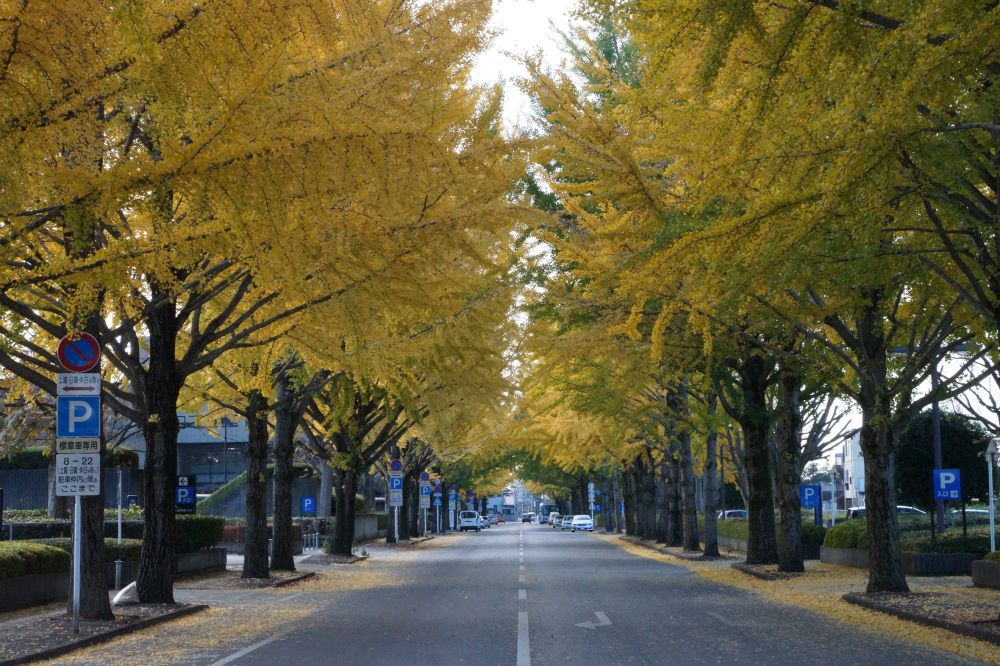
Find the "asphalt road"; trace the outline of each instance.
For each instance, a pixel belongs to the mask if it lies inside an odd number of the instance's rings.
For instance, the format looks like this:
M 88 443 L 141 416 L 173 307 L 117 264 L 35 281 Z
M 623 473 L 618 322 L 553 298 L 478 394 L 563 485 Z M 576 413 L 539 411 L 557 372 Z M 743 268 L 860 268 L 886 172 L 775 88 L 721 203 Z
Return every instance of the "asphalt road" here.
M 593 535 L 558 531 L 543 525 L 513 523 L 474 533 L 444 548 L 428 550 L 402 565 L 405 584 L 338 594 L 333 596 L 308 595 L 316 610 L 287 632 L 231 654 L 217 664 L 517 664 L 838 664 L 914 665 L 971 662 L 884 635 L 857 629 L 796 608 L 766 602 L 748 593 L 698 578 L 683 568 L 630 554 Z

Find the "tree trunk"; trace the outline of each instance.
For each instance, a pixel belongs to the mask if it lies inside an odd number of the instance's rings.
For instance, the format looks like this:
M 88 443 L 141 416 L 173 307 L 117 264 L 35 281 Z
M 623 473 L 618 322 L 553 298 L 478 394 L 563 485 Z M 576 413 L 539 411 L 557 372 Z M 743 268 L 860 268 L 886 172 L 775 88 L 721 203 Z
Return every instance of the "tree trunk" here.
M 669 544 L 670 524 L 670 494 L 669 481 L 670 469 L 668 461 L 669 457 L 665 455 L 662 460 L 657 466 L 657 479 L 656 483 L 657 495 L 657 500 L 659 508 L 659 514 L 657 522 L 655 538 L 658 543 Z
M 246 524 L 245 551 L 242 578 L 269 579 L 268 556 L 268 533 L 266 503 L 266 475 L 268 444 L 267 417 L 266 413 L 267 401 L 260 391 L 254 390 L 248 394 L 247 410 L 244 415 L 247 419 L 248 437 L 246 448 Z
M 276 393 L 277 403 L 275 410 L 273 497 L 273 540 L 270 569 L 294 571 L 295 567 L 292 543 L 293 539 L 292 514 L 292 492 L 295 474 L 293 464 L 295 431 L 297 427 L 294 416 L 294 406 L 288 398 L 290 393 L 289 381 L 285 372 L 279 372 L 276 382 Z
M 637 536 L 636 520 L 635 463 L 634 461 L 623 469 L 622 475 L 625 533 L 629 536 Z
M 56 465 L 57 460 L 55 450 L 55 443 L 53 440 L 50 452 L 48 463 L 48 497 L 47 514 L 49 518 L 66 519 L 69 514 L 67 506 L 67 497 L 56 495 L 57 482 Z
M 668 458 L 669 464 L 668 494 L 667 505 L 668 516 L 667 521 L 668 528 L 666 542 L 668 546 L 674 547 L 683 545 L 682 522 L 680 471 L 676 457 L 671 453 Z
M 656 512 L 657 508 L 656 493 L 656 474 L 651 461 L 648 463 L 644 463 L 642 469 L 643 476 L 642 481 L 643 498 L 642 505 L 643 538 L 651 539 L 655 538 L 656 530 Z
M 769 435 L 770 425 L 767 404 L 767 380 L 770 371 L 766 359 L 751 354 L 743 363 L 742 371 L 743 393 L 743 416 L 741 424 L 744 432 L 745 457 L 748 491 L 748 531 L 747 564 L 775 564 L 778 560 L 775 529 Z
M 781 527 L 779 546 L 779 572 L 804 572 L 802 549 L 799 461 L 801 453 L 801 416 L 800 401 L 801 379 L 794 373 L 783 370 L 781 384 L 782 391 L 777 436 L 777 465 L 775 476 Z
M 704 492 L 705 496 L 704 505 L 705 526 L 704 537 L 704 557 L 716 557 L 721 556 L 718 547 L 717 518 L 717 498 L 718 490 L 716 486 L 717 451 L 718 433 L 713 431 L 707 438 L 706 447 Z M 709 413 L 714 416 L 715 410 L 715 400 L 712 399 L 709 406 Z
M 333 514 L 333 470 L 327 461 L 324 460 L 320 462 L 321 470 L 320 495 L 318 499 L 318 507 L 320 515 L 325 518 L 330 518 Z
M 352 459 L 350 468 L 346 470 L 337 470 L 337 483 L 335 487 L 336 509 L 336 518 L 335 529 L 332 541 L 332 554 L 351 555 L 353 550 L 355 522 L 354 501 L 358 473 L 355 468 L 356 460 Z
M 156 308 L 148 319 L 148 367 L 142 392 L 148 417 L 142 427 L 147 450 L 145 479 L 144 534 L 137 583 L 138 595 L 141 603 L 174 603 L 172 588 L 174 577 L 175 545 L 175 498 L 177 467 L 177 441 L 179 426 L 176 407 L 181 386 L 176 361 L 176 343 L 178 332 L 174 301 L 157 291 L 154 285 L 152 296 L 153 301 L 166 300 L 166 305 Z
M 700 553 L 701 547 L 697 524 L 697 510 L 695 492 L 695 482 L 690 437 L 690 432 L 685 429 L 678 433 L 681 498 L 683 550 Z

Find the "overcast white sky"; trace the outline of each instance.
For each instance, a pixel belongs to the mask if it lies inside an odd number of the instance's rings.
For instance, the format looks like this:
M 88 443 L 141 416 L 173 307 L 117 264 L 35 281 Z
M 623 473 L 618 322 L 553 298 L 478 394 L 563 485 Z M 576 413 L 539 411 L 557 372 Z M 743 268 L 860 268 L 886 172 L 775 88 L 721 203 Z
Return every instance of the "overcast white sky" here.
M 508 82 L 512 79 L 523 74 L 523 67 L 502 53 L 507 52 L 518 54 L 542 49 L 548 62 L 554 66 L 564 57 L 549 22 L 564 30 L 569 26 L 569 12 L 576 6 L 576 0 L 494 0 L 494 26 L 503 31 L 490 50 L 481 57 L 476 73 L 479 82 L 491 82 L 503 78 L 507 80 L 505 111 L 505 118 L 508 124 L 525 122 L 530 110 L 527 100 Z

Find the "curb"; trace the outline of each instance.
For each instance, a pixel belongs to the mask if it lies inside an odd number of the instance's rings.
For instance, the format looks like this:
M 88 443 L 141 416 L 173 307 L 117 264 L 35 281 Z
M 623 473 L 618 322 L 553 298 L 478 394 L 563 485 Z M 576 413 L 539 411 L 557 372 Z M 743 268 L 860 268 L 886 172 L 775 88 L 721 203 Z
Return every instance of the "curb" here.
M 883 605 L 865 598 L 860 593 L 849 593 L 841 596 L 845 602 L 871 610 L 884 613 L 895 617 L 922 625 L 946 630 L 961 635 L 984 641 L 996 645 L 1000 645 L 1000 636 L 994 633 L 963 624 L 933 618 L 897 609 Z
M 732 568 L 743 573 L 757 578 L 763 580 L 772 582 L 780 580 L 775 576 L 766 572 L 759 571 L 754 569 L 750 566 L 740 562 L 731 564 L 731 568 Z
M 271 587 L 278 588 L 293 584 L 314 577 L 317 572 L 306 572 L 301 575 L 275 582 Z
M 125 635 L 153 626 L 209 609 L 208 605 L 199 604 L 188 606 L 159 615 L 142 619 L 132 623 L 90 636 L 80 640 L 61 644 L 35 652 L 7 659 L 0 660 L 0 666 L 11 666 L 17 664 L 25 664 L 61 656 L 80 649 L 103 643 L 120 636 Z

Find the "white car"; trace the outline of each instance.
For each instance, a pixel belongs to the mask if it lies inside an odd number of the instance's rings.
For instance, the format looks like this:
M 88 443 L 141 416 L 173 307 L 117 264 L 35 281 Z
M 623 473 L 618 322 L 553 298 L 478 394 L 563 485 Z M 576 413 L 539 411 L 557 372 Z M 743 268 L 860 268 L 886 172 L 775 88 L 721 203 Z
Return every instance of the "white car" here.
M 559 523 L 561 515 L 557 513 L 551 513 L 549 518 L 549 522 L 554 529 Z
M 570 529 L 572 520 L 573 520 L 573 516 L 566 515 L 560 518 L 560 521 L 558 525 L 562 531 L 563 530 Z
M 589 515 L 577 515 L 572 518 L 570 525 L 572 532 L 581 531 L 594 531 L 594 525 L 593 521 Z
M 490 528 L 491 526 L 489 519 L 487 516 L 480 516 L 479 518 L 481 527 Z
M 462 532 L 469 530 L 480 531 L 482 527 L 478 512 L 472 511 L 463 511 L 459 513 L 459 531 Z

